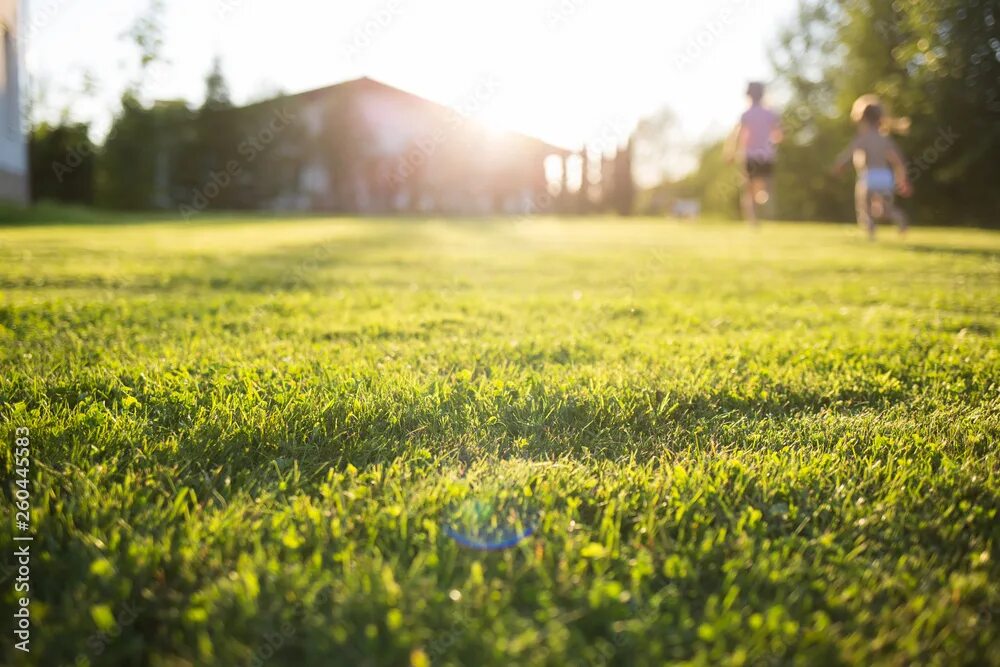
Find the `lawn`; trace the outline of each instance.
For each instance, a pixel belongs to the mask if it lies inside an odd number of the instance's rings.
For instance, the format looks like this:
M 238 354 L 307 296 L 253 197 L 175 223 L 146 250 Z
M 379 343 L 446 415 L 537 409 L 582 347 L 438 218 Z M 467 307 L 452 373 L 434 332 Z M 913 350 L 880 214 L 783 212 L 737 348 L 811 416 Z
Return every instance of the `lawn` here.
M 919 228 L 905 242 L 887 231 L 872 245 L 849 226 L 773 225 L 756 234 L 737 225 L 591 219 L 506 222 L 384 221 L 260 218 L 0 227 L 0 423 L 11 446 L 18 426 L 30 429 L 31 654 L 22 655 L 6 632 L 0 663 L 50 665 L 641 665 L 688 661 L 701 665 L 1000 664 L 1000 232 Z M 4 493 L 8 508 L 17 489 L 12 446 L 3 448 Z M 13 559 L 2 561 L 5 609 L 15 604 Z M 3 529 L 0 550 L 14 552 L 13 529 Z

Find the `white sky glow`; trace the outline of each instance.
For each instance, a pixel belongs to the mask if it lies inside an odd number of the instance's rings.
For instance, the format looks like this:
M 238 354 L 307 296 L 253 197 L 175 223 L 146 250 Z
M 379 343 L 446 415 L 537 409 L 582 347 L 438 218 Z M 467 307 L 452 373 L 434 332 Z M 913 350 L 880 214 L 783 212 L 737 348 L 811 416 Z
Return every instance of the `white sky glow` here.
M 143 89 L 150 98 L 183 98 L 200 103 L 212 57 L 220 54 L 235 103 L 240 103 L 278 92 L 296 92 L 366 75 L 426 97 L 461 108 L 491 125 L 518 130 L 567 148 L 610 145 L 627 136 L 639 118 L 666 106 L 677 114 L 681 143 L 692 145 L 726 132 L 745 104 L 743 93 L 747 80 L 771 78 L 766 49 L 795 7 L 795 0 L 703 0 L 694 3 L 671 0 L 259 0 L 170 0 L 166 1 L 164 65 L 148 76 Z M 92 121 L 98 133 L 105 129 L 123 88 L 137 72 L 136 48 L 121 36 L 147 7 L 147 0 L 30 0 L 27 30 L 27 69 L 41 95 L 35 117 L 53 119 L 68 111 L 69 118 Z M 469 96 L 488 79 L 496 92 L 487 99 Z M 97 84 L 84 93 L 85 73 Z

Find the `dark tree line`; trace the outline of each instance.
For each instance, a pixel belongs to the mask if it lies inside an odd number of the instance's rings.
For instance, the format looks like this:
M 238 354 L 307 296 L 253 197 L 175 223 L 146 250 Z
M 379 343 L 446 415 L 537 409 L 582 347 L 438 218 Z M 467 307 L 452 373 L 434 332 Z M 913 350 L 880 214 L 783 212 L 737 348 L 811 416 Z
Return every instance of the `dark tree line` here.
M 87 124 L 37 125 L 30 138 L 31 184 L 33 199 L 127 210 L 182 208 L 190 210 L 251 208 L 286 189 L 290 180 L 297 178 L 297 166 L 280 151 L 269 145 L 280 101 L 264 102 L 241 109 L 232 107 L 218 61 L 206 78 L 206 97 L 201 107 L 193 108 L 179 100 L 143 104 L 134 88 L 125 91 L 109 132 L 99 146 L 91 141 Z M 293 142 L 298 138 L 294 128 L 283 128 L 282 140 Z

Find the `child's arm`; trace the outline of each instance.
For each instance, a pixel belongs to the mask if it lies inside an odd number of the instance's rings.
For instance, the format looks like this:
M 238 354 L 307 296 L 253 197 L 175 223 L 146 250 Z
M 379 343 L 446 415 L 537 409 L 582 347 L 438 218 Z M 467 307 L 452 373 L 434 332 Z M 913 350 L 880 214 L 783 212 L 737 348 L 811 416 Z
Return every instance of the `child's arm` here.
M 890 141 L 890 149 L 888 152 L 887 158 L 895 173 L 895 178 L 899 192 L 902 196 L 907 197 L 912 194 L 912 186 L 909 180 L 907 171 L 906 160 L 902 152 L 894 142 Z
M 853 139 L 850 143 L 837 157 L 834 162 L 832 169 L 833 173 L 837 175 L 841 175 L 853 156 L 856 149 L 857 140 Z
M 776 146 L 782 144 L 785 137 L 781 117 L 776 114 L 775 119 L 775 123 L 770 138 L 772 143 Z

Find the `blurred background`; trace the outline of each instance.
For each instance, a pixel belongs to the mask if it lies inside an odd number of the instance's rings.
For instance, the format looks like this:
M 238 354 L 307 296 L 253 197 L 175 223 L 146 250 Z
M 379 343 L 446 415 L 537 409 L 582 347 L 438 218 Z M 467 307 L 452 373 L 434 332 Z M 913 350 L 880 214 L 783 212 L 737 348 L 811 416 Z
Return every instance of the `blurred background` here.
M 910 129 L 897 139 L 909 157 L 916 195 L 907 206 L 918 223 L 1000 225 L 1000 0 L 774 0 L 764 3 L 734 0 L 681 3 L 597 0 L 517 0 L 502 3 L 396 0 L 320 3 L 297 0 L 104 0 L 3 0 L 6 132 L 0 147 L 0 195 L 21 204 L 47 202 L 112 209 L 173 211 L 185 217 L 223 210 L 313 211 L 352 214 L 528 215 L 553 213 L 738 217 L 739 174 L 723 160 L 723 143 L 747 103 L 743 94 L 750 79 L 769 82 L 768 102 L 782 113 L 786 138 L 779 151 L 775 211 L 782 220 L 852 220 L 851 182 L 829 175 L 830 164 L 855 131 L 848 116 L 852 100 L 869 91 L 880 95 L 893 115 L 910 118 Z

